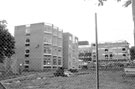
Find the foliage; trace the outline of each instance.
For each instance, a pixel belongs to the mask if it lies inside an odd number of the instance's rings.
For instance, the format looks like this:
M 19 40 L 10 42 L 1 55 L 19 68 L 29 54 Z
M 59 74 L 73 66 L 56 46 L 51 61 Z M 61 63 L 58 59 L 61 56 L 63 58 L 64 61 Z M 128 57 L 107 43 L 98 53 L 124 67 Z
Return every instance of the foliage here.
M 127 7 L 133 2 L 131 0 L 127 0 L 123 6 Z M 98 6 L 103 6 L 105 1 L 108 1 L 106 0 L 97 0 L 99 1 Z M 120 2 L 122 0 L 117 0 L 117 2 Z
M 7 25 L 7 24 L 6 20 L 2 20 L 1 22 L 0 20 L 0 62 L 3 63 L 5 58 L 9 58 L 15 53 L 14 48 L 15 48 L 15 44 L 14 37 L 9 33 L 7 27 L 6 29 Z
M 130 48 L 130 52 L 131 60 L 134 60 L 135 58 L 135 46 L 134 46 Z

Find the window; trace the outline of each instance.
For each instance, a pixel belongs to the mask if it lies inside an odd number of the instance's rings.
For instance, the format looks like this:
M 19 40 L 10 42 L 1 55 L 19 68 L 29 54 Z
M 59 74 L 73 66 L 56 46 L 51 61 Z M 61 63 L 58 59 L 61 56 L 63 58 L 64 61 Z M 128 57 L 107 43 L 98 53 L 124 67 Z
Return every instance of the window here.
M 53 47 L 52 49 L 52 53 L 53 55 L 57 55 L 58 54 L 57 49 L 57 47 Z
M 25 57 L 29 57 L 29 54 L 25 54 Z
M 58 33 L 58 37 L 61 38 L 62 38 L 62 32 L 60 30 Z
M 105 55 L 105 58 L 108 58 L 108 55 Z
M 62 46 L 62 39 L 58 39 L 58 46 Z
M 93 60 L 93 62 L 96 62 L 96 60 Z
M 72 40 L 72 38 L 73 37 L 69 36 L 69 40 Z
M 30 39 L 26 39 L 26 42 L 30 42 Z
M 51 68 L 51 66 L 44 66 L 45 69 Z
M 96 55 L 93 55 L 93 58 L 96 58 Z
M 92 46 L 97 46 L 94 44 L 92 44 Z
M 55 56 L 53 56 L 53 65 L 57 65 L 57 57 Z
M 51 54 L 51 47 L 44 47 L 44 53 Z
M 26 49 L 25 52 L 28 53 L 31 51 L 28 49 Z
M 123 54 L 124 58 L 126 55 L 127 54 Z
M 108 51 L 108 49 L 105 49 L 105 51 Z
M 25 46 L 30 46 L 30 44 L 25 44 Z
M 29 66 L 25 66 L 25 68 L 29 68 Z
M 61 65 L 61 57 L 58 57 L 58 65 Z
M 30 28 L 28 27 L 27 26 L 25 31 L 27 31 L 25 33 L 27 34 L 25 35 L 30 35 Z
M 25 60 L 25 63 L 28 64 L 29 64 L 29 60 Z
M 110 57 L 113 57 L 112 53 L 111 55 L 110 53 Z
M 51 65 L 51 56 L 49 55 L 44 55 L 44 65 Z
M 57 26 L 54 30 L 53 28 L 53 35 L 57 36 L 57 28 L 58 30 Z
M 52 36 L 49 34 L 45 34 L 44 37 L 44 42 L 47 43 L 51 44 L 52 42 Z
M 127 49 L 123 48 L 122 47 L 122 51 L 125 51 Z
M 45 32 L 47 32 L 51 33 L 52 31 L 52 27 L 51 26 L 47 26 L 46 24 L 45 28 Z
M 55 37 L 54 36 L 52 40 L 54 40 L 52 42 L 55 47 L 57 44 L 57 38 Z

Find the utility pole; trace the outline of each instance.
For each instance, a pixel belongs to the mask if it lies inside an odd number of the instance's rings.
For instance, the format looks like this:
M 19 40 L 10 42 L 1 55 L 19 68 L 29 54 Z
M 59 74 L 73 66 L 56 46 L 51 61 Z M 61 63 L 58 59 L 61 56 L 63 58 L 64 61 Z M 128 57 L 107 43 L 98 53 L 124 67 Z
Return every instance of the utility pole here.
M 96 89 L 99 89 L 99 67 L 98 64 L 99 66 L 98 61 L 98 37 L 97 24 L 97 13 L 95 13 L 95 32 L 96 44 Z
M 135 45 L 135 0 L 131 0 L 132 2 L 132 12 L 134 25 L 134 47 Z

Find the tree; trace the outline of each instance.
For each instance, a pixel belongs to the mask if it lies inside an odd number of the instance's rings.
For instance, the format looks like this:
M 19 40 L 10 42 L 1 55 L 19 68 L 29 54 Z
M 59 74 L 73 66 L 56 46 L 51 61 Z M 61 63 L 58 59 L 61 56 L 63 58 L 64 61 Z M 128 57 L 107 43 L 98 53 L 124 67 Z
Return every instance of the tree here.
M 16 52 L 14 50 L 15 46 L 15 41 L 13 36 L 9 33 L 7 28 L 5 27 L 7 27 L 7 23 L 6 20 L 2 20 L 1 22 L 0 20 L 0 63 L 3 63 L 4 61 L 4 59 L 9 58 Z
M 128 6 L 133 2 L 135 1 L 133 0 L 127 0 L 123 6 L 127 7 Z M 98 6 L 103 6 L 105 1 L 108 1 L 106 0 L 97 0 L 99 1 Z M 120 2 L 122 0 L 117 0 L 117 2 Z
M 135 46 L 134 46 L 130 48 L 130 54 L 131 60 L 134 60 L 135 58 Z

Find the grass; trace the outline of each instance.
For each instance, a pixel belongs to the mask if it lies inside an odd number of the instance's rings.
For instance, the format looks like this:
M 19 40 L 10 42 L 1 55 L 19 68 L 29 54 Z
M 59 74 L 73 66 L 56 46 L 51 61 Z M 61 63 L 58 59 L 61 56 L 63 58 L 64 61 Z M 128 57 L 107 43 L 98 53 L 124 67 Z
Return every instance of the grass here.
M 18 83 L 13 82 L 15 83 L 13 83 L 8 85 L 9 84 L 5 85 L 5 86 L 11 89 L 96 89 L 96 75 L 95 71 L 91 70 L 84 70 L 86 71 L 81 71 L 77 74 L 73 76 L 69 77 L 47 77 L 44 79 L 36 79 L 30 80 L 30 79 L 22 81 Z M 100 80 L 100 89 L 134 89 L 135 85 L 135 77 L 133 76 L 125 76 L 123 71 L 118 70 L 106 71 L 104 70 L 99 72 L 100 78 L 99 76 Z M 47 76 L 42 73 L 42 74 L 42 78 L 43 76 Z M 38 77 L 41 76 L 40 74 L 39 76 L 36 77 Z

